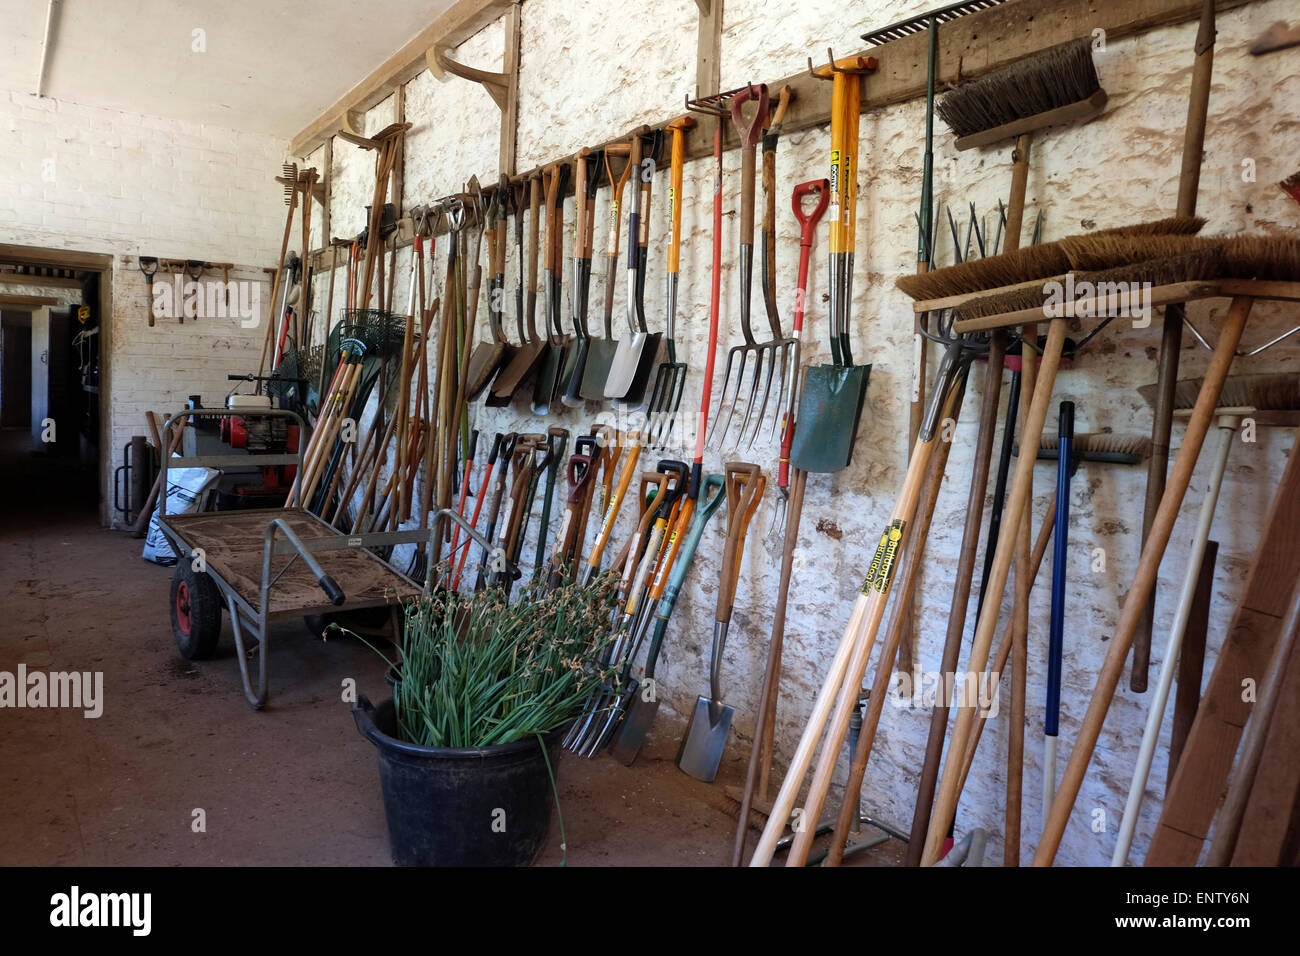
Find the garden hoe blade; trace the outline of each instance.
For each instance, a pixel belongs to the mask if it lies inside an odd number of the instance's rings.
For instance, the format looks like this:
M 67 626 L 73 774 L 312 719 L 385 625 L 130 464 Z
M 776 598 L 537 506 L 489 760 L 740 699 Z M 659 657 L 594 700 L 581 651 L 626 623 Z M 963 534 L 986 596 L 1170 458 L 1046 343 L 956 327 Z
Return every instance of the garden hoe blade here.
M 677 764 L 684 772 L 705 782 L 714 781 L 724 752 L 735 708 L 722 703 L 720 674 L 747 527 L 763 496 L 766 479 L 758 465 L 731 461 L 727 466 L 728 529 L 721 570 L 710 663 L 710 697 L 697 697 L 696 707 L 678 755 Z
M 522 198 L 516 214 L 515 232 L 520 257 L 519 282 L 516 291 L 517 321 L 521 344 L 513 359 L 504 367 L 493 386 L 491 404 L 508 405 L 516 391 L 526 385 L 540 363 L 548 344 L 547 339 L 539 334 L 536 323 L 537 281 L 539 250 L 539 225 L 542 202 L 541 173 L 535 173 L 528 181 L 529 198 L 530 237 L 526 297 L 524 291 Z M 525 334 L 524 318 L 527 314 L 527 334 Z
M 547 328 L 548 341 L 537 370 L 532 406 L 533 414 L 546 415 L 555 396 L 567 350 L 568 343 L 562 329 L 561 318 L 562 267 L 560 261 L 560 247 L 562 239 L 563 197 L 562 184 L 568 172 L 567 165 L 551 166 L 545 173 L 547 220 L 543 281 L 545 285 Z

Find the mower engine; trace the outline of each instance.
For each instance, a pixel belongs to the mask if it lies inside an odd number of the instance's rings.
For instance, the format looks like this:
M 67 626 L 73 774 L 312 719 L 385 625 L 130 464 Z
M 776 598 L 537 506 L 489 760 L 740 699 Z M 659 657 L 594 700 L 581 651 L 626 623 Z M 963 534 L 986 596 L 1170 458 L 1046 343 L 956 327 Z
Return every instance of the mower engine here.
M 296 453 L 299 447 L 299 427 L 280 417 L 251 417 L 234 416 L 220 419 L 220 439 L 233 448 L 247 451 L 251 455 Z M 234 494 L 248 496 L 287 495 L 295 477 L 296 467 L 291 465 L 262 466 L 262 487 L 235 486 Z

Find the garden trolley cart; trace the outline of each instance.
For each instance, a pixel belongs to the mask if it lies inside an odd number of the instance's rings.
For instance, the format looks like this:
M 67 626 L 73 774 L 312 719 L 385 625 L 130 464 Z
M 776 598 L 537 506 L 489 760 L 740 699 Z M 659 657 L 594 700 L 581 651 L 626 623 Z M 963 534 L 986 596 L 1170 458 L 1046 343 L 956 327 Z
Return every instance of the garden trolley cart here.
M 290 507 L 177 515 L 166 514 L 166 495 L 159 496 L 158 525 L 177 555 L 170 602 L 174 635 L 182 657 L 193 660 L 211 657 L 220 635 L 222 606 L 229 611 L 245 697 L 256 710 L 267 701 L 269 624 L 287 618 L 385 606 L 398 607 L 422 587 L 368 549 L 428 541 L 444 526 L 438 520 L 431 529 L 355 535 L 342 534 L 303 507 L 296 489 Z M 161 447 L 171 448 L 171 432 L 183 420 L 198 417 L 283 417 L 293 420 L 305 434 L 301 417 L 289 410 L 187 409 L 166 420 Z M 246 454 L 166 458 L 163 462 L 165 488 L 168 470 L 201 467 L 217 469 L 249 465 Z M 252 460 L 260 466 L 293 465 L 302 468 L 301 452 L 257 456 Z M 255 649 L 258 655 L 256 688 L 250 678 L 248 656 Z

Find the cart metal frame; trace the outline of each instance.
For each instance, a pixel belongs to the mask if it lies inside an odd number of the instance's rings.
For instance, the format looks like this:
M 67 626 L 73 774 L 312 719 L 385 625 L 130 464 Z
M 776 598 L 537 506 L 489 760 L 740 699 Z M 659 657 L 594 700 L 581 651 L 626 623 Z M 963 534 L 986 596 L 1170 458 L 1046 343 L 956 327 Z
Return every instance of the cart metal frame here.
M 431 590 L 435 562 L 431 561 L 422 586 L 368 549 L 403 544 L 428 544 L 433 554 L 441 534 L 444 541 L 447 520 L 459 524 L 472 540 L 491 551 L 493 545 L 449 508 L 438 511 L 430 529 L 360 534 L 341 533 L 302 506 L 300 491 L 295 487 L 293 500 L 284 508 L 228 512 L 212 512 L 169 518 L 166 512 L 166 492 L 169 470 L 201 467 L 219 469 L 250 464 L 249 456 L 232 454 L 165 458 L 162 464 L 164 488 L 157 507 L 158 524 L 180 561 L 193 560 L 199 547 L 193 529 L 230 527 L 233 515 L 246 520 L 254 516 L 267 518 L 262 534 L 260 583 L 255 600 L 250 588 L 218 570 L 228 564 L 236 549 L 202 549 L 202 571 L 215 587 L 230 615 L 244 695 L 252 708 L 260 710 L 268 699 L 269 625 L 274 621 L 328 611 L 344 611 L 383 606 L 398 607 L 407 599 Z M 360 553 L 377 564 L 378 578 L 388 580 L 381 596 L 349 599 L 330 569 L 338 571 L 338 560 L 330 558 L 340 552 Z M 313 573 L 325 599 L 318 604 L 297 602 L 272 609 L 272 591 L 299 559 Z M 293 411 L 281 409 L 187 409 L 168 418 L 162 429 L 162 447 L 170 448 L 172 431 L 181 421 L 199 417 L 283 417 L 299 424 L 300 434 L 307 434 L 302 417 Z M 258 455 L 250 460 L 259 466 L 295 465 L 300 475 L 304 458 L 300 452 Z M 259 653 L 256 688 L 250 675 L 248 658 L 255 649 Z M 303 537 L 290 526 L 291 519 L 320 533 Z M 290 555 L 290 562 L 273 574 L 273 557 Z

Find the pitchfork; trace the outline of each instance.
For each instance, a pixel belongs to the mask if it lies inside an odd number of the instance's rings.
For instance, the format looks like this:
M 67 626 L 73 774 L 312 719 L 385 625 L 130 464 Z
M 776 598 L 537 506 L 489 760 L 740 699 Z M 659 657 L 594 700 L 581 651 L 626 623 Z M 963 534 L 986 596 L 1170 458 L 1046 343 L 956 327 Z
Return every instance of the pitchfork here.
M 742 147 L 742 191 L 739 263 L 740 267 L 740 313 L 743 342 L 729 349 L 720 401 L 707 441 L 711 442 L 716 434 L 720 447 L 724 442 L 739 399 L 747 366 L 751 366 L 753 371 L 747 406 L 740 433 L 742 440 L 757 396 L 762 371 L 764 346 L 754 339 L 751 323 L 756 150 L 768 113 L 768 91 L 765 83 L 755 86 L 751 84 L 737 92 L 730 102 L 732 120 Z M 743 123 L 742 106 L 751 99 L 757 99 L 757 109 L 749 127 Z M 736 370 L 735 388 L 730 397 L 730 406 L 723 421 L 722 408 L 728 401 L 728 388 L 734 366 Z M 752 367 L 748 359 L 751 352 L 754 356 Z
M 778 393 L 772 423 L 772 433 L 776 431 L 782 419 L 781 413 L 787 380 L 787 367 L 796 342 L 795 337 L 786 337 L 782 329 L 775 293 L 776 273 L 775 255 L 776 179 L 776 148 L 791 95 L 790 86 L 782 86 L 770 123 L 762 138 L 764 208 L 761 232 L 761 286 L 772 339 L 760 347 L 765 351 L 770 350 L 772 354 L 768 363 L 762 402 L 746 447 L 751 447 L 761 431 L 775 373 L 778 380 Z M 751 404 L 742 427 L 742 438 L 753 410 Z

